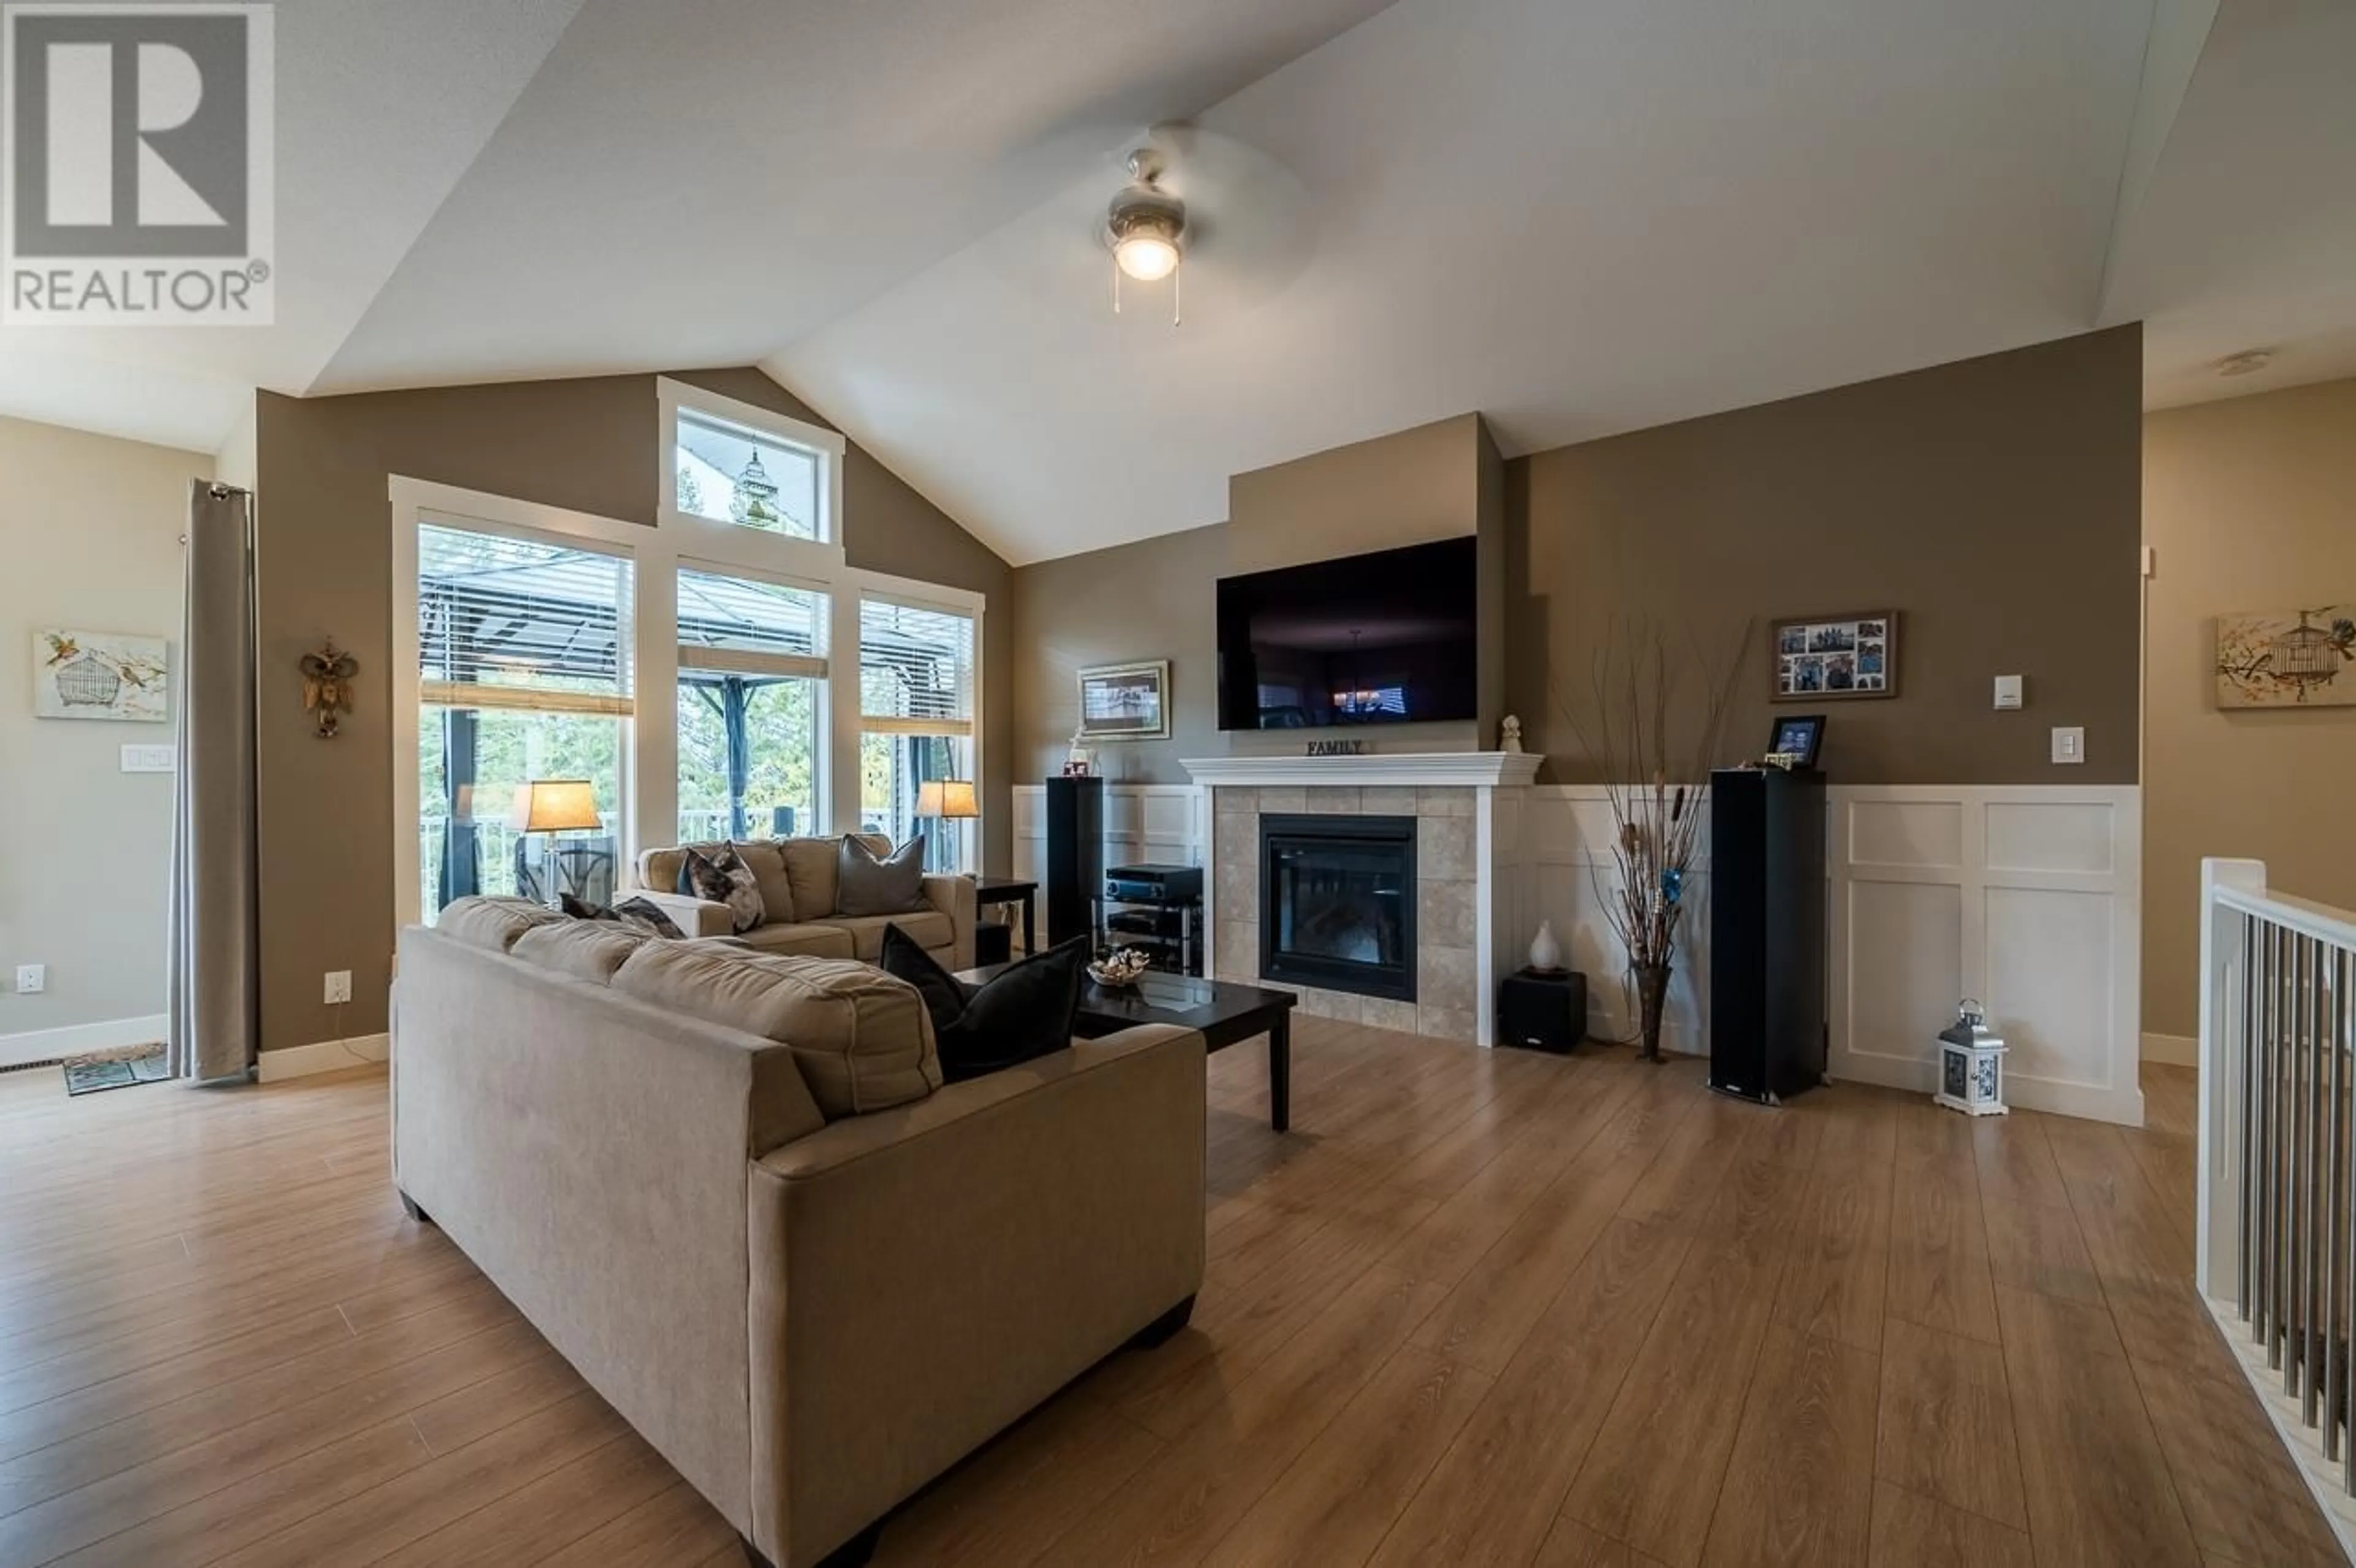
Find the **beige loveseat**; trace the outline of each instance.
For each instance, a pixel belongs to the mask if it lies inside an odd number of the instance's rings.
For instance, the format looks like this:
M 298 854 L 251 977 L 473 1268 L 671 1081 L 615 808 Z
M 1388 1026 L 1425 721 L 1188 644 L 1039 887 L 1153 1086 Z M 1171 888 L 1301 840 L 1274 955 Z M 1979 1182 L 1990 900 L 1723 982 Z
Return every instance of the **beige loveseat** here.
M 848 917 L 836 913 L 840 840 L 811 837 L 702 844 L 643 850 L 637 861 L 637 893 L 662 907 L 688 937 L 732 935 L 731 915 L 726 906 L 676 892 L 684 848 L 706 854 L 732 846 L 754 872 L 771 918 L 739 939 L 766 951 L 798 955 L 876 961 L 884 926 L 896 923 L 950 970 L 974 966 L 977 884 L 966 878 L 943 874 L 924 878 L 925 910 L 896 914 Z M 860 837 L 880 854 L 890 851 L 890 840 L 873 836 Z
M 1201 1035 L 1163 1026 L 1133 1029 L 979 1079 L 940 1088 L 930 1026 L 914 989 L 874 968 L 645 937 L 608 923 L 567 921 L 520 901 L 466 900 L 400 936 L 391 1058 L 395 1173 L 405 1201 L 444 1231 L 584 1377 L 772 1563 L 799 1568 L 863 1547 L 885 1512 L 1110 1351 L 1183 1324 L 1205 1263 L 1205 1052 Z

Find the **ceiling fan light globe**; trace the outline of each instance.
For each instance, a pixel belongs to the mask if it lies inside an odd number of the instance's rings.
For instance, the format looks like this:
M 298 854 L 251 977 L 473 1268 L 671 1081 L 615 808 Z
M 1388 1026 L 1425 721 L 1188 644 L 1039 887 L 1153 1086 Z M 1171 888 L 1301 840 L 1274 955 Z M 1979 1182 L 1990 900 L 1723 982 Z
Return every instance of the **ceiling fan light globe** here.
M 1151 283 L 1166 277 L 1178 266 L 1179 250 L 1172 240 L 1159 234 L 1140 233 L 1129 236 L 1117 242 L 1114 249 L 1115 259 L 1124 274 L 1136 281 Z

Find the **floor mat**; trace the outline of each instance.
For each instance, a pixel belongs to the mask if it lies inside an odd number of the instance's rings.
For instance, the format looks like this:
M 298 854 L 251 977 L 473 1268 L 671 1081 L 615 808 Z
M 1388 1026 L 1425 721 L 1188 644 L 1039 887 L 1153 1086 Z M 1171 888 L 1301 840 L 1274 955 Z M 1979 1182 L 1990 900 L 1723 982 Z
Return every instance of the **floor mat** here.
M 166 1080 L 171 1076 L 166 1063 L 163 1045 L 159 1043 L 137 1049 L 138 1054 L 110 1051 L 69 1058 L 62 1064 L 69 1096 Z

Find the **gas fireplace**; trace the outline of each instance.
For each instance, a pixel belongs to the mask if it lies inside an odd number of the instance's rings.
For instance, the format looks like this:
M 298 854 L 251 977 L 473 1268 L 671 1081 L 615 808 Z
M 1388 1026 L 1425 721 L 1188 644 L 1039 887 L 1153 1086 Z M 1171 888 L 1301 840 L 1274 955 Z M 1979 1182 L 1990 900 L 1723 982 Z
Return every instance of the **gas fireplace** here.
M 1260 816 L 1260 969 L 1263 979 L 1405 1001 L 1416 1000 L 1417 820 L 1413 817 L 1343 815 L 1264 815 Z

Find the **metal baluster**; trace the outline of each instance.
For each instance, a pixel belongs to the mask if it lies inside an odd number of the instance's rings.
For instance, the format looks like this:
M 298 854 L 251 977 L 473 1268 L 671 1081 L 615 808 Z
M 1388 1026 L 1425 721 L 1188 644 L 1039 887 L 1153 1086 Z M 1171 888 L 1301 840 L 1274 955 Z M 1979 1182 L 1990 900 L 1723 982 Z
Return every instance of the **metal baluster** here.
M 2256 1028 L 2253 1040 L 2253 1054 L 2256 1061 L 2256 1179 L 2254 1189 L 2256 1244 L 2254 1248 L 2256 1311 L 2253 1322 L 2253 1339 L 2273 1354 L 2273 1211 L 2276 1190 L 2273 1094 L 2272 994 L 2276 933 L 2270 923 L 2261 922 L 2251 960 L 2249 983 L 2255 1000 Z
M 2347 1059 L 2342 1076 L 2352 1097 L 2345 1125 L 2351 1143 L 2342 1157 L 2341 1184 L 2344 1189 L 2344 1207 L 2341 1218 L 2345 1279 L 2344 1301 L 2349 1339 L 2340 1342 L 2340 1376 L 2334 1388 L 2335 1412 L 2343 1437 L 2341 1451 L 2343 1490 L 2356 1496 L 2356 997 L 2351 997 L 2351 983 L 2356 981 L 2356 955 L 2344 949 L 2336 949 L 2333 957 L 2334 984 L 2330 1004 L 2334 1060 Z
M 2322 1289 L 2322 1374 L 2320 1386 L 2322 1444 L 2326 1461 L 2338 1459 L 2342 1403 L 2340 1382 L 2346 1371 L 2340 1339 L 2340 1262 L 2345 1158 L 2341 1147 L 2342 1119 L 2340 1106 L 2342 1082 L 2340 1039 L 2327 1016 L 2318 1032 L 2327 1059 L 2325 1136 Z M 2336 1009 L 2340 982 L 2337 959 L 2333 959 L 2332 983 L 2320 1006 Z
M 2318 1028 L 2317 1000 L 2321 989 L 2322 945 L 2312 938 L 2301 938 L 2299 968 L 2304 981 L 2297 1015 L 2305 1043 L 2307 1115 L 2301 1119 L 2305 1159 L 2301 1183 L 2303 1212 L 2301 1284 L 2302 1328 L 2298 1387 L 2303 1424 L 2315 1424 L 2319 1360 L 2323 1330 L 2319 1322 L 2322 1275 L 2319 1264 L 2327 1221 L 2322 1218 L 2328 1189 L 2319 1176 L 2322 1167 L 2320 1093 L 2324 1041 Z
M 2284 948 L 2282 929 L 2269 923 L 2265 939 L 2265 1029 L 2266 1119 L 2266 1176 L 2265 1252 L 2264 1266 L 2264 1339 L 2269 1370 L 2277 1370 L 2282 1366 L 2283 1335 L 2282 1214 L 2286 1183 L 2282 1146 L 2283 1116 L 2280 1062 L 2281 971 Z
M 2307 966 L 2308 939 L 2295 934 L 2290 939 L 2286 1025 L 2289 1079 L 2287 1091 L 2291 1115 L 2287 1150 L 2289 1184 L 2285 1276 L 2288 1303 L 2282 1391 L 2287 1399 L 2301 1392 L 2308 1322 L 2307 1237 L 2313 1196 L 2308 1182 L 2308 1113 L 2306 1098 L 2306 1033 L 2300 1019 L 2301 982 Z
M 2276 1283 L 2278 1346 L 2275 1366 L 2285 1372 L 2286 1392 L 2292 1368 L 2296 1323 L 2295 1226 L 2297 1216 L 2297 1110 L 2295 1093 L 2297 1037 L 2292 1015 L 2297 946 L 2295 933 L 2284 929 L 2278 934 L 2276 1005 L 2276 1062 L 2283 1080 L 2278 1100 L 2281 1155 L 2279 1165 L 2280 1197 L 2276 1219 L 2278 1251 Z
M 2241 1021 L 2237 1062 L 2242 1089 L 2238 1111 L 2241 1136 L 2240 1226 L 2238 1264 L 2241 1312 L 2255 1338 L 2258 1315 L 2258 1256 L 2262 1142 L 2256 969 L 2258 962 L 2259 926 L 2255 915 L 2244 913 L 2237 972 Z

